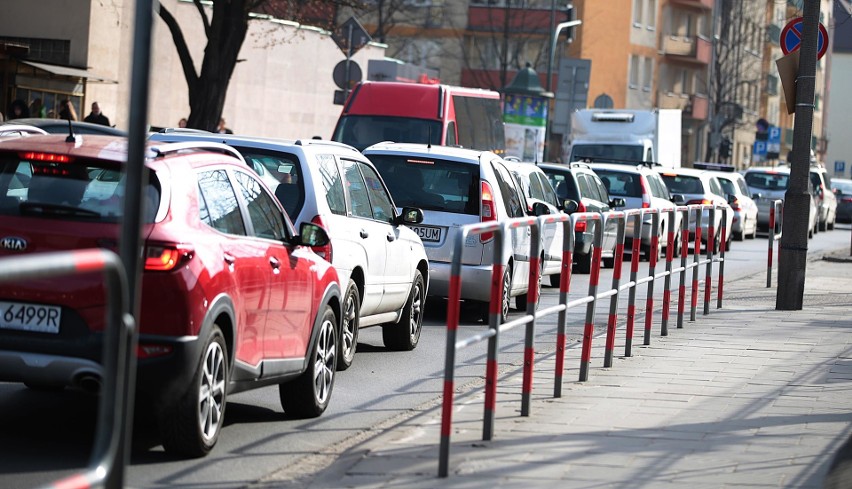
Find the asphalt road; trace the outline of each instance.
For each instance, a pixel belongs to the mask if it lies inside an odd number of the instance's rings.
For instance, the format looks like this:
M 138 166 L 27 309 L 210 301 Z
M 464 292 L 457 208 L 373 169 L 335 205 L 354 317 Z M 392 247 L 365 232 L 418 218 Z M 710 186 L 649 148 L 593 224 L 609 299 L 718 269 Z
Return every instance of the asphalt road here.
M 305 455 L 334 450 L 391 422 L 417 406 L 438 401 L 442 391 L 445 344 L 445 303 L 431 300 L 419 347 L 411 352 L 389 352 L 384 349 L 379 328 L 363 329 L 354 365 L 338 376 L 329 410 L 319 418 L 311 420 L 288 419 L 279 406 L 277 388 L 271 387 L 230 396 L 226 414 L 226 423 L 215 451 L 203 459 L 179 460 L 166 456 L 153 435 L 154 427 L 138 412 L 130 464 L 125 476 L 129 488 L 206 488 L 226 489 L 247 487 L 286 466 L 293 472 L 315 470 L 304 462 Z M 95 398 L 75 391 L 37 392 L 16 384 L 0 383 L 0 487 L 9 489 L 39 487 L 87 466 L 98 408 Z M 735 243 L 727 256 L 725 276 L 728 280 L 766 271 L 767 240 L 763 237 Z M 456 385 L 479 382 L 484 372 L 485 344 L 459 352 Z M 850 225 L 839 225 L 837 231 L 820 233 L 809 243 L 811 256 L 850 246 Z M 508 368 L 521 362 L 524 330 L 517 328 L 502 335 L 500 363 Z M 536 340 L 538 350 L 551 350 L 555 341 L 555 315 L 539 322 Z M 569 345 L 579 342 L 586 308 L 580 306 L 569 313 Z M 585 296 L 588 289 L 587 275 L 573 274 L 571 298 Z M 545 305 L 557 304 L 558 289 L 544 288 L 541 302 Z M 459 339 L 482 330 L 482 324 L 464 323 L 460 329 Z M 605 321 L 608 299 L 597 306 L 597 327 L 600 332 Z M 603 270 L 600 282 L 603 290 L 611 283 L 610 270 Z M 644 306 L 645 293 L 641 287 L 636 305 Z M 655 287 L 659 301 L 663 281 L 658 281 Z M 577 354 L 571 352 L 568 361 L 576 361 Z M 657 321 L 654 334 L 659 334 Z

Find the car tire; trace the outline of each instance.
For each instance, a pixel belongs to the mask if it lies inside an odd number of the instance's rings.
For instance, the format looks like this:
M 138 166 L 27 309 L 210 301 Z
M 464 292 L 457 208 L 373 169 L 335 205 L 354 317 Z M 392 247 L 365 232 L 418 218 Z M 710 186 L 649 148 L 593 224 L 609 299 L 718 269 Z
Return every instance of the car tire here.
M 561 273 L 557 273 L 549 276 L 549 280 L 550 286 L 554 288 L 558 288 L 560 287 L 561 277 Z
M 339 346 L 337 370 L 342 371 L 348 369 L 353 363 L 357 347 L 359 334 L 360 312 L 360 294 L 356 283 L 350 279 L 344 296 L 343 303 L 342 317 L 339 341 L 338 342 Z
M 388 349 L 396 351 L 409 351 L 415 349 L 419 341 L 422 329 L 422 324 L 425 302 L 425 289 L 424 282 L 420 270 L 415 270 L 414 278 L 408 300 L 403 309 L 402 316 L 399 322 L 395 324 L 382 324 L 382 335 L 384 344 Z
M 593 251 L 592 253 L 576 255 L 577 257 L 577 270 L 579 273 L 588 274 L 591 272 L 592 264 L 592 259 Z
M 172 405 L 161 411 L 159 421 L 163 445 L 166 452 L 195 458 L 207 455 L 216 444 L 223 425 L 227 398 L 227 390 L 229 370 L 227 348 L 222 332 L 218 324 L 214 324 L 207 336 L 193 379 L 183 395 Z
M 336 315 L 331 306 L 325 305 L 317 333 L 309 349 L 306 363 L 308 367 L 300 376 L 293 380 L 279 385 L 279 397 L 281 405 L 286 414 L 301 419 L 318 417 L 325 411 L 329 403 L 333 389 L 336 375 L 338 344 L 338 335 Z
M 743 228 L 743 231 L 736 232 L 732 233 L 733 235 L 733 239 L 737 241 L 744 241 L 745 237 L 745 232 Z
M 826 218 L 826 221 L 823 221 L 818 224 L 819 232 L 823 232 L 827 231 L 827 227 L 828 223 Z
M 814 236 L 814 230 L 812 227 L 808 232 L 808 239 L 812 239 Z

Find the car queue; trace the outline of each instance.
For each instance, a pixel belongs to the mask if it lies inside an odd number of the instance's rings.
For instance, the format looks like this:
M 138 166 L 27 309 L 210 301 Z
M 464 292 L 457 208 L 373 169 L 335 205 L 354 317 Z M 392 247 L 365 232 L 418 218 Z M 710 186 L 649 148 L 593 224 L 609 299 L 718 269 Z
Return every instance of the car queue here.
M 656 208 L 665 216 L 661 231 L 682 229 L 679 220 L 670 224 L 667 212 L 680 204 L 713 203 L 728 207 L 728 239 L 722 244 L 717 214 L 715 244 L 729 248 L 731 239 L 755 238 L 763 209 L 747 201 L 763 197 L 750 186 L 757 179 L 707 170 L 667 169 L 602 161 L 555 164 L 515 162 L 489 151 L 427 144 L 380 142 L 359 151 L 345 144 L 320 140 L 280 140 L 169 129 L 150 135 L 145 163 L 150 175 L 143 193 L 146 202 L 137 388 L 156 419 L 165 450 L 185 456 L 203 456 L 214 448 L 224 422 L 228 394 L 276 384 L 284 412 L 301 417 L 319 417 L 329 404 L 337 374 L 354 362 L 360 328 L 378 326 L 387 349 L 405 351 L 417 347 L 427 300 L 447 297 L 455 231 L 467 224 L 546 214 Z M 127 138 L 117 135 L 47 135 L 19 130 L 0 139 L 0 231 L 5 238 L 0 257 L 98 246 L 116 249 L 124 184 L 122 175 L 127 156 Z M 22 383 L 33 389 L 52 390 L 70 387 L 97 393 L 102 375 L 99 344 L 103 323 L 104 292 L 95 277 L 86 275 L 60 283 L 35 280 L 0 287 L 0 301 L 5 317 L 0 323 L 0 381 Z M 476 318 L 488 323 L 493 250 L 498 240 L 485 234 L 467 238 L 462 254 L 462 300 Z M 505 241 L 500 316 L 505 321 L 512 308 L 526 308 L 530 263 L 530 234 L 515 228 Z M 561 269 L 562 227 L 545 231 L 541 262 L 544 283 L 558 287 Z M 592 269 L 592 235 L 583 222 L 575 228 L 575 271 L 586 274 Z M 606 268 L 615 265 L 615 224 L 605 223 L 601 257 Z M 642 223 L 640 250 L 646 260 L 651 249 L 650 219 Z M 827 204 L 825 229 L 832 229 L 838 212 Z M 824 194 L 831 184 L 822 180 Z

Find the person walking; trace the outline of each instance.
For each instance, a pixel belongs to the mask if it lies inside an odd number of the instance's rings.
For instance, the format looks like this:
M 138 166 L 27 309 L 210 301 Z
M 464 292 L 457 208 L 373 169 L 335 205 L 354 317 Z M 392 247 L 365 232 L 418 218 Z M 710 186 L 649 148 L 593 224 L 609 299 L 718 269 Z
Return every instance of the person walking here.
M 23 100 L 19 99 L 15 99 L 11 104 L 7 114 L 8 120 L 18 119 L 23 118 L 29 118 L 30 116 L 29 108 Z
M 217 129 L 217 133 L 229 134 L 233 134 L 232 130 L 226 126 L 226 122 L 224 117 L 221 117 Z
M 98 102 L 93 102 L 91 106 L 91 113 L 85 117 L 84 122 L 98 124 L 106 126 L 110 126 L 110 122 L 108 118 L 101 112 Z
M 76 111 L 73 105 L 69 99 L 64 99 L 60 104 L 59 118 L 61 119 L 75 121 L 78 119 Z

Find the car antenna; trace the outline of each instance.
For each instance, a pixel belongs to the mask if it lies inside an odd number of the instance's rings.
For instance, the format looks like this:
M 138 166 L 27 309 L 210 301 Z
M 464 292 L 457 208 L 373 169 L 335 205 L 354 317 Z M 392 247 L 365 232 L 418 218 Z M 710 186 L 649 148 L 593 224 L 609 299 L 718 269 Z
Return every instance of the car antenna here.
M 74 143 L 76 142 L 76 138 L 73 130 L 72 121 L 69 119 L 68 121 L 69 135 L 67 136 L 65 141 L 69 143 Z
M 428 127 L 428 134 L 427 149 L 431 149 L 431 142 L 432 128 L 430 124 Z

